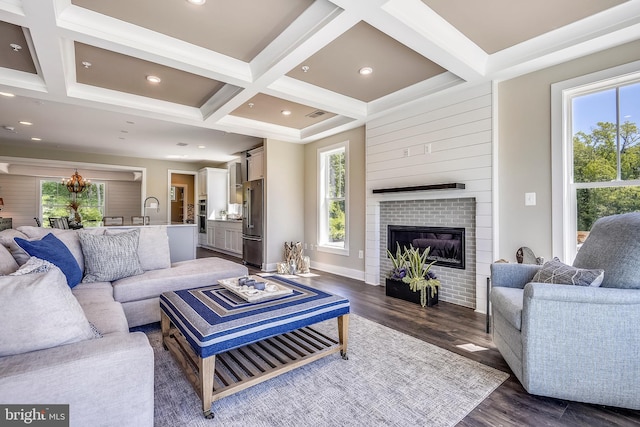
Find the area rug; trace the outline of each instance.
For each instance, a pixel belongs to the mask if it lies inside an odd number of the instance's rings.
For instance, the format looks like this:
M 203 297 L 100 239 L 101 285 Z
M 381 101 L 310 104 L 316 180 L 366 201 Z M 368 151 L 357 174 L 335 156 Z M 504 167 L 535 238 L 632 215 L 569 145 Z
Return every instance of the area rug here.
M 337 353 L 217 401 L 211 406 L 216 418 L 208 420 L 203 417 L 199 398 L 170 353 L 162 348 L 160 330 L 156 327 L 146 331 L 155 352 L 155 426 L 240 426 L 244 427 L 277 426 L 454 426 L 470 412 L 507 378 L 507 374 L 419 340 L 358 316 L 350 314 L 348 360 L 343 360 Z M 337 338 L 337 321 L 333 319 L 314 326 L 321 332 Z

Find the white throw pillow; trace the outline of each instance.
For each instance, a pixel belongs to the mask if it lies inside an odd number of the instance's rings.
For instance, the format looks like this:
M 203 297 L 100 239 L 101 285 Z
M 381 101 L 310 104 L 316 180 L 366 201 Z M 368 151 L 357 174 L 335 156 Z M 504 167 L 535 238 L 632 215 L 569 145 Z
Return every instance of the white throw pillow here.
M 12 273 L 16 271 L 19 267 L 17 263 L 9 251 L 5 246 L 0 244 L 0 275 L 7 275 Z
M 66 278 L 57 267 L 45 273 L 28 274 L 21 276 L 0 276 L 0 322 L 2 329 L 0 336 L 0 356 L 12 355 L 59 346 L 94 338 L 94 333 L 80 305 L 67 284 Z

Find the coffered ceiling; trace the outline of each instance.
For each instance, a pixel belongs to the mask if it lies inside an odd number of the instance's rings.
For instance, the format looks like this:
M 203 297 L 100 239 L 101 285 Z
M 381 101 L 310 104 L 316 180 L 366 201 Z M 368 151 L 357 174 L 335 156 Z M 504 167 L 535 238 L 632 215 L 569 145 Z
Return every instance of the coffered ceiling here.
M 199 7 L 185 0 L 0 0 L 0 92 L 16 94 L 15 98 L 0 96 L 0 144 L 68 149 L 151 158 L 222 162 L 268 138 L 305 143 L 353 128 L 404 105 L 427 100 L 429 96 L 465 84 L 509 78 L 640 38 L 640 0 L 368 0 L 209 0 Z M 161 81 L 149 82 L 150 75 Z

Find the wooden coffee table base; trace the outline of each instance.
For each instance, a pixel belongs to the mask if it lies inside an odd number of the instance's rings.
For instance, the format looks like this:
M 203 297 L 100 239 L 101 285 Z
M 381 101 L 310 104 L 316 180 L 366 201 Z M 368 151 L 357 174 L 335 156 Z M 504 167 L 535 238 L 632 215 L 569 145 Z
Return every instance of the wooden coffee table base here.
M 329 355 L 337 352 L 341 353 L 343 359 L 347 359 L 348 324 L 349 314 L 337 317 L 339 341 L 337 341 L 315 330 L 309 326 L 222 353 L 203 358 L 197 355 L 179 330 L 173 324 L 162 310 L 161 315 L 161 325 L 164 345 L 178 362 L 201 399 L 205 418 L 213 418 L 214 414 L 211 410 L 212 403 L 217 400 Z

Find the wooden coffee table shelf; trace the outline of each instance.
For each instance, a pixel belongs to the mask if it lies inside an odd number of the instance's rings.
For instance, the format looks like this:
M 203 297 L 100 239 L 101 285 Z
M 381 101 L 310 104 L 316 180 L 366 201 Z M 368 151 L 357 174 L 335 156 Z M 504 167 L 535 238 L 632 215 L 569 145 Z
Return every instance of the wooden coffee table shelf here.
M 217 400 L 334 353 L 340 352 L 344 359 L 348 359 L 346 353 L 347 343 L 342 331 L 346 331 L 348 327 L 348 314 L 338 318 L 339 335 L 344 338 L 342 343 L 317 331 L 311 327 L 306 327 L 222 353 L 203 358 L 197 355 L 179 330 L 173 324 L 163 311 L 161 321 L 164 347 L 169 350 L 181 367 L 197 393 L 202 399 L 205 416 L 212 419 L 211 404 Z

